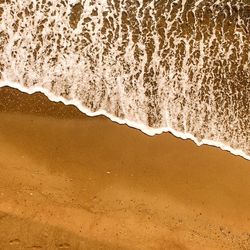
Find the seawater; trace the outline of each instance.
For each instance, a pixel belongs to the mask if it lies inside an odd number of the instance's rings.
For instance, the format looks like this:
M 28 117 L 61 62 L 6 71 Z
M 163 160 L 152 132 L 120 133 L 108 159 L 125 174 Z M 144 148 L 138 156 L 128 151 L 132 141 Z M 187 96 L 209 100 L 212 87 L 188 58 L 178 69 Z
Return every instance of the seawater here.
M 181 138 L 190 138 L 199 145 L 206 144 L 217 146 L 250 160 L 250 0 L 244 0 L 132 0 L 83 0 L 79 1 L 59 0 L 6 0 L 0 2 L 0 85 L 14 87 L 29 93 L 41 91 L 53 100 L 75 105 L 83 112 L 91 116 L 104 114 L 114 121 L 137 128 L 148 134 L 153 135 L 168 131 Z

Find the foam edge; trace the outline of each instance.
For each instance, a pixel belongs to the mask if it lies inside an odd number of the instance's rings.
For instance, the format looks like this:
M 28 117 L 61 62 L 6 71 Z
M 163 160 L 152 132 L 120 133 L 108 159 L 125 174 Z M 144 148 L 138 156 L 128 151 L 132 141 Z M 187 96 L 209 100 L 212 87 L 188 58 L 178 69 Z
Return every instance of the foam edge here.
M 239 149 L 234 149 L 220 142 L 204 139 L 199 142 L 192 134 L 177 131 L 169 127 L 157 128 L 151 128 L 143 124 L 141 124 L 125 119 L 118 118 L 110 114 L 104 110 L 99 110 L 95 112 L 90 111 L 89 109 L 85 107 L 77 100 L 68 100 L 62 97 L 59 97 L 55 95 L 48 90 L 42 87 L 35 86 L 29 87 L 21 86 L 23 85 L 10 81 L 6 80 L 4 81 L 0 81 L 0 87 L 9 87 L 17 89 L 22 92 L 26 93 L 31 94 L 38 92 L 40 92 L 47 96 L 50 101 L 57 102 L 61 102 L 67 105 L 73 105 L 79 109 L 83 113 L 87 115 L 92 117 L 96 116 L 103 115 L 107 117 L 111 120 L 117 123 L 121 124 L 125 124 L 130 127 L 135 128 L 140 130 L 147 135 L 152 136 L 165 132 L 169 132 L 175 136 L 182 139 L 190 139 L 195 142 L 197 146 L 205 145 L 214 146 L 219 148 L 225 151 L 228 151 L 234 155 L 242 157 L 247 160 L 250 160 L 250 155 L 248 155 Z

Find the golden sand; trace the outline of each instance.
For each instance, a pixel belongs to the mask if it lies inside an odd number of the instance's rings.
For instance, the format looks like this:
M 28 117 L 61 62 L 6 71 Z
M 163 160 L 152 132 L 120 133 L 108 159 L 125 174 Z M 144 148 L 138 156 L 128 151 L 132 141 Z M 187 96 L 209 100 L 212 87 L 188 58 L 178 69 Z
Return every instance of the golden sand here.
M 179 139 L 167 133 L 158 136 L 150 137 L 137 130 L 114 123 L 103 117 L 89 118 L 73 107 L 51 102 L 42 94 L 29 95 L 9 88 L 2 88 L 0 94 L 0 249 L 158 249 L 182 250 L 197 249 L 250 249 L 250 162 L 214 147 L 206 146 L 197 147 L 192 141 Z

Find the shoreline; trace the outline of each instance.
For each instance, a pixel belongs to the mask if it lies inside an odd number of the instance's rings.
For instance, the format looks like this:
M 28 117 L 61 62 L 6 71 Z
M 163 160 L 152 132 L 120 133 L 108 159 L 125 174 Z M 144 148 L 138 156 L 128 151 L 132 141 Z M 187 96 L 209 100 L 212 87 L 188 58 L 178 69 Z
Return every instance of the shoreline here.
M 130 127 L 137 129 L 149 136 L 159 135 L 165 132 L 169 132 L 173 135 L 184 140 L 189 139 L 193 141 L 197 146 L 206 145 L 213 146 L 229 152 L 236 156 L 239 156 L 247 160 L 250 160 L 250 156 L 245 153 L 241 150 L 232 148 L 220 142 L 213 141 L 205 139 L 201 140 L 199 143 L 196 138 L 192 134 L 188 133 L 179 132 L 171 128 L 162 128 L 154 129 L 144 125 L 145 124 L 139 124 L 135 122 L 130 121 L 126 119 L 121 119 L 114 116 L 110 114 L 104 110 L 100 110 L 95 112 L 92 112 L 81 104 L 78 100 L 68 100 L 62 97 L 56 96 L 48 90 L 42 87 L 32 87 L 28 88 L 20 85 L 20 84 L 9 81 L 0 81 L 0 87 L 9 87 L 17 89 L 22 92 L 29 94 L 31 94 L 39 92 L 47 96 L 50 101 L 57 102 L 61 102 L 66 105 L 72 105 L 76 107 L 80 111 L 84 114 L 93 117 L 103 115 L 108 118 L 112 121 L 121 124 L 125 124 Z

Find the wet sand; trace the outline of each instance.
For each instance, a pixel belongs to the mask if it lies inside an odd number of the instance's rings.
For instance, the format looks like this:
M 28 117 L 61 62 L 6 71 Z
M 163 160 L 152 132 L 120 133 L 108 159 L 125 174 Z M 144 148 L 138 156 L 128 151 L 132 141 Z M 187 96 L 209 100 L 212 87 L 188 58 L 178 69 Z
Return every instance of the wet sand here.
M 125 125 L 119 125 L 103 117 L 89 118 L 73 107 L 51 102 L 42 94 L 27 95 L 11 88 L 1 88 L 0 94 L 0 249 L 176 249 L 180 250 L 199 249 L 250 249 L 250 162 L 214 147 L 208 146 L 197 147 L 192 141 L 179 139 L 168 133 L 152 137 L 146 135 Z

